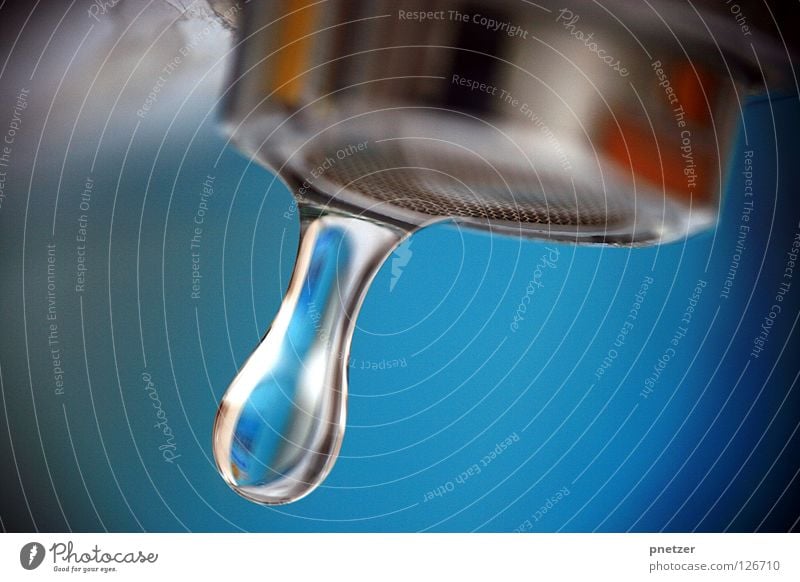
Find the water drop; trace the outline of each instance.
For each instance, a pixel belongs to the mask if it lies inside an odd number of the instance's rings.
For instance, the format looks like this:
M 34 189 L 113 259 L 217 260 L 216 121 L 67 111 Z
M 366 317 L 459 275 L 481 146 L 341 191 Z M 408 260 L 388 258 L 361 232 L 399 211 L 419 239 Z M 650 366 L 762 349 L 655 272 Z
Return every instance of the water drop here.
M 342 442 L 346 415 L 347 369 L 350 343 L 357 314 L 370 283 L 385 259 L 406 235 L 405 231 L 363 219 L 323 213 L 310 207 L 303 207 L 301 215 L 301 237 L 296 265 L 285 298 L 271 327 L 231 384 L 221 401 L 214 427 L 214 456 L 221 474 L 234 490 L 248 499 L 265 504 L 281 504 L 299 499 L 315 488 L 331 470 Z

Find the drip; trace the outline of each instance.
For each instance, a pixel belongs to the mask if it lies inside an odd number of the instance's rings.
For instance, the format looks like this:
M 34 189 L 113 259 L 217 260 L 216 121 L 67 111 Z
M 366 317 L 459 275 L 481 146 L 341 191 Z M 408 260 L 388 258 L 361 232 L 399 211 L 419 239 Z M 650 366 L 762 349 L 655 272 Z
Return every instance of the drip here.
M 323 213 L 311 207 L 303 207 L 301 214 L 301 237 L 296 265 L 283 303 L 270 329 L 233 381 L 221 401 L 214 427 L 214 454 L 219 470 L 228 484 L 238 493 L 251 500 L 266 504 L 281 504 L 297 500 L 312 491 L 330 472 L 341 445 L 346 420 L 347 366 L 351 338 L 358 311 L 371 281 L 385 259 L 406 235 L 405 231 L 361 219 Z

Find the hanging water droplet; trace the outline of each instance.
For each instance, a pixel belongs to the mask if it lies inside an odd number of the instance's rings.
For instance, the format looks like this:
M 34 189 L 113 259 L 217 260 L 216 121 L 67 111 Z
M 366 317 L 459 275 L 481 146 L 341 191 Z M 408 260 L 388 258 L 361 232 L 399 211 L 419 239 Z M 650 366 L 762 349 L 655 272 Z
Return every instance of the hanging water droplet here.
M 221 473 L 232 488 L 249 499 L 267 504 L 287 503 L 306 495 L 323 480 L 332 467 L 341 445 L 346 415 L 347 367 L 350 342 L 357 313 L 370 282 L 386 257 L 405 235 L 403 231 L 356 218 L 321 214 L 304 207 L 301 226 L 301 240 L 295 269 L 284 301 L 269 331 L 233 381 L 221 402 L 214 429 L 214 455 Z

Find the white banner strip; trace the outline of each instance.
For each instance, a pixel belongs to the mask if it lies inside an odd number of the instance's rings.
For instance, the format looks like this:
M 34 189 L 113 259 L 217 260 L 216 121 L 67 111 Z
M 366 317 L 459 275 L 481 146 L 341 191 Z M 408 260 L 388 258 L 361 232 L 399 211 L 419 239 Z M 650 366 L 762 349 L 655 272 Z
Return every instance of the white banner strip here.
M 201 575 L 204 581 L 252 578 L 257 580 L 396 581 L 441 579 L 446 580 L 612 580 L 618 581 L 723 580 L 733 579 L 800 580 L 800 536 L 789 534 L 40 534 L 0 534 L 0 580 L 164 580 L 171 576 L 184 580 L 187 574 Z

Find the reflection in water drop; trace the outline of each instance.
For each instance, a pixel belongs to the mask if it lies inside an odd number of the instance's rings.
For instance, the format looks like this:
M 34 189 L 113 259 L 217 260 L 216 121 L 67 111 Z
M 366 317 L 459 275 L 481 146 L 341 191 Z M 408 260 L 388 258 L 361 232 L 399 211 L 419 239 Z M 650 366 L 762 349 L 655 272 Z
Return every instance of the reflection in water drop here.
M 310 492 L 330 471 L 341 444 L 346 412 L 346 373 L 350 340 L 358 310 L 371 280 L 386 257 L 403 237 L 404 232 L 358 219 L 330 215 L 318 217 L 306 209 L 301 231 L 301 241 L 297 262 L 287 294 L 272 327 L 232 383 L 222 400 L 214 428 L 214 453 L 219 468 L 228 483 L 239 493 L 253 500 L 269 504 L 290 502 Z
M 317 412 L 300 409 L 293 415 L 298 387 L 295 381 L 314 340 L 325 342 L 325 338 L 320 336 L 320 313 L 317 306 L 324 308 L 330 300 L 339 264 L 346 264 L 347 244 L 341 228 L 330 228 L 322 233 L 315 242 L 305 282 L 302 286 L 286 334 L 283 338 L 275 364 L 253 390 L 247 400 L 236 425 L 231 454 L 232 469 L 240 484 L 247 485 L 265 484 L 279 478 L 301 450 L 295 442 L 285 443 L 293 446 L 295 455 L 287 455 L 281 442 L 292 432 L 290 424 L 297 424 L 297 416 Z

